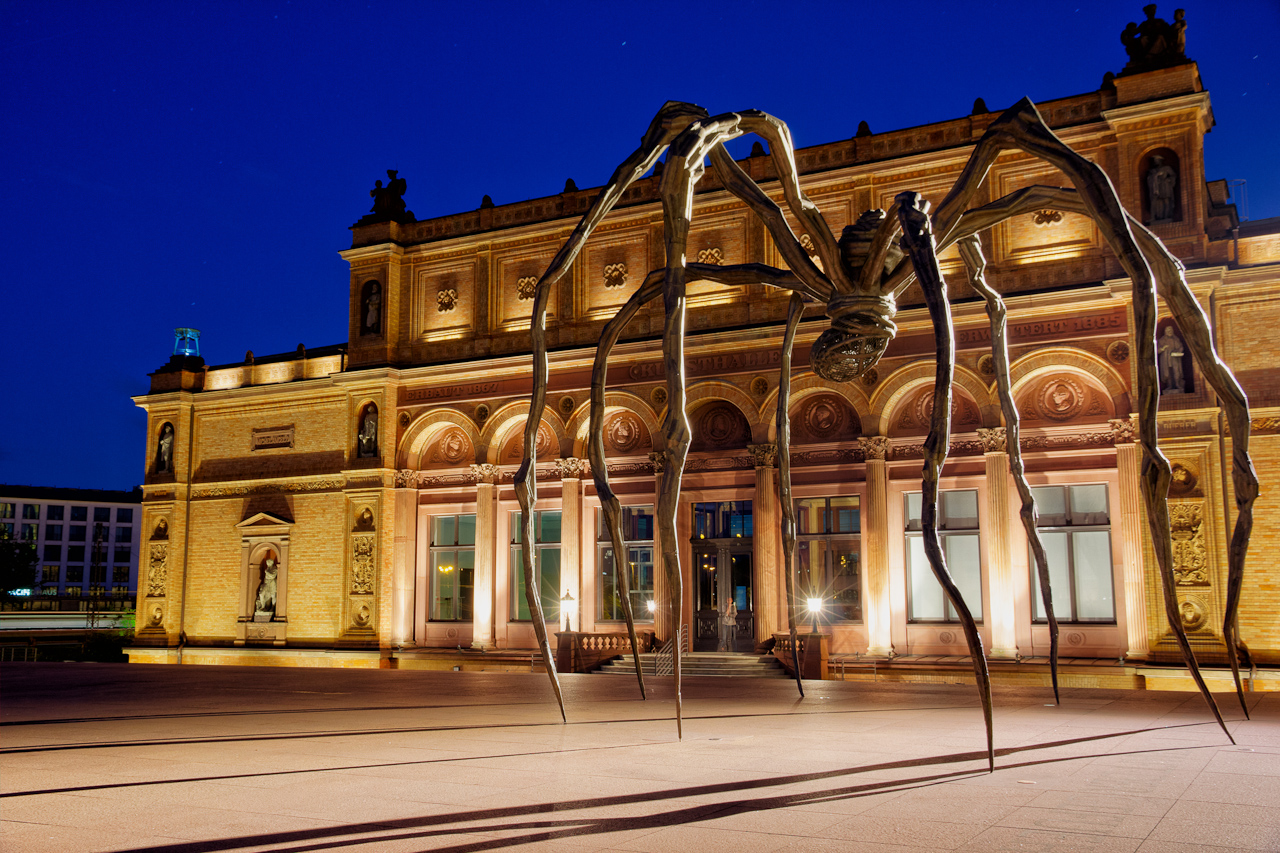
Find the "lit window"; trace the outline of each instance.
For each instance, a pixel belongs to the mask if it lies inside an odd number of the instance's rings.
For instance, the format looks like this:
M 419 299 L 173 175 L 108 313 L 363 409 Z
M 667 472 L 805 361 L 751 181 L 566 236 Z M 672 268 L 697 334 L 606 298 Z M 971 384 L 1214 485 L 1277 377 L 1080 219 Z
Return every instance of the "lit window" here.
M 978 522 L 978 492 L 974 490 L 940 492 L 938 525 L 940 542 L 947 567 L 963 599 L 975 620 L 982 620 L 982 587 Z M 935 576 L 925 553 L 922 530 L 922 493 L 905 494 L 907 574 L 908 580 L 908 619 L 914 622 L 950 622 L 958 620 L 958 615 Z
M 622 507 L 621 522 L 623 540 L 628 552 L 627 561 L 629 568 L 630 598 L 633 617 L 636 622 L 653 620 L 647 602 L 654 599 L 654 549 L 653 545 L 654 521 L 652 506 Z M 616 573 L 614 553 L 602 510 L 597 510 L 597 612 L 599 621 L 620 621 L 625 619 L 622 603 L 621 586 Z
M 559 511 L 533 512 L 535 536 L 534 554 L 536 583 L 545 621 L 555 623 L 559 621 L 561 515 Z M 513 512 L 510 517 L 510 619 L 518 621 L 530 621 L 531 617 L 524 585 L 524 571 L 521 544 L 521 513 Z
M 797 547 L 799 582 L 798 597 L 820 599 L 825 613 L 836 620 L 857 621 L 862 620 L 860 573 L 860 512 L 858 496 L 800 499 L 795 501 L 798 540 Z
M 0 503 L 0 519 L 11 519 L 15 517 L 15 503 Z
M 459 515 L 437 516 L 433 518 L 433 534 L 431 544 L 431 598 L 429 619 L 439 621 L 468 621 L 472 620 L 475 558 L 475 539 L 476 515 Z
M 39 519 L 40 515 L 40 505 L 23 504 L 22 519 Z
M 1054 615 L 1061 622 L 1115 622 L 1114 588 L 1107 489 L 1105 484 L 1038 487 L 1032 490 L 1037 505 L 1039 534 L 1048 558 Z M 1047 622 L 1040 591 L 1039 575 L 1032 555 L 1029 559 L 1035 622 Z

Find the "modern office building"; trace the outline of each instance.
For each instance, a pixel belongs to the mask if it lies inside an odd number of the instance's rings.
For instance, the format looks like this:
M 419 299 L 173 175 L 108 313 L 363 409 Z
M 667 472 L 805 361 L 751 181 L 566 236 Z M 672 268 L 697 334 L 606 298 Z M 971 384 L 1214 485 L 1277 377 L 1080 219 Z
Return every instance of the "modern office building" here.
M 121 491 L 0 485 L 0 537 L 30 542 L 35 546 L 40 563 L 30 582 L 32 593 L 37 595 L 71 597 L 110 596 L 121 597 L 136 595 L 138 575 L 142 490 Z
M 535 639 L 523 594 L 513 485 L 529 403 L 533 285 L 596 196 L 590 189 L 419 221 L 403 208 L 394 176 L 372 212 L 351 228 L 348 343 L 214 366 L 183 352 L 151 375 L 150 391 L 133 399 L 149 416 L 141 539 L 147 543 L 134 661 L 200 663 L 399 666 L 429 648 L 532 649 Z M 1028 470 L 1051 556 L 1064 655 L 1128 660 L 1176 660 L 1138 489 L 1141 450 L 1134 442 L 1137 355 L 1131 284 L 1088 217 L 1047 207 L 1001 224 L 982 238 L 991 281 L 1008 299 L 1014 385 Z M 609 362 L 604 441 L 613 486 L 626 508 L 627 563 L 638 617 L 662 638 L 688 624 L 695 649 L 717 646 L 732 601 L 735 643 L 744 650 L 785 627 L 774 421 L 787 293 L 757 283 L 729 287 L 702 281 L 688 285 L 687 373 L 693 438 L 679 515 L 685 597 L 679 613 L 669 612 L 654 538 L 655 464 L 665 403 L 661 300 L 638 311 Z M 789 403 L 802 595 L 823 601 L 818 623 L 836 654 L 966 654 L 955 615 L 924 561 L 919 531 L 922 453 L 932 405 L 934 337 L 919 289 L 899 300 L 898 333 L 876 368 L 851 383 L 828 382 L 809 369 L 807 351 L 827 324 L 816 304 L 800 327 Z M 1100 89 L 1038 104 L 1044 118 L 1066 142 L 1104 168 L 1125 203 L 1183 262 L 1224 357 L 1251 396 L 1254 460 L 1263 484 L 1240 618 L 1241 634 L 1259 660 L 1280 661 L 1280 589 L 1270 552 L 1280 545 L 1280 373 L 1273 364 L 1280 326 L 1280 221 L 1240 223 L 1222 180 L 1205 181 L 1202 141 L 1215 119 L 1196 64 L 1183 59 L 1106 77 Z M 591 363 L 604 326 L 651 271 L 665 265 L 657 176 L 631 187 L 553 292 L 549 311 L 550 403 L 537 434 L 539 584 L 548 626 L 591 632 L 618 631 L 621 610 L 613 549 L 603 532 L 585 444 Z M 1049 638 L 1022 532 L 993 372 L 988 321 L 954 250 L 941 260 L 951 288 L 958 353 L 951 453 L 943 474 L 943 538 L 950 564 L 993 657 L 1045 655 Z M 1235 513 L 1224 415 L 1161 305 L 1161 446 L 1174 463 L 1173 528 L 1180 616 L 1202 656 L 1221 655 L 1227 549 Z M 855 135 L 798 150 L 802 185 L 835 235 L 907 189 L 941 200 L 995 114 L 976 104 L 974 113 L 903 130 Z M 786 265 L 762 223 L 708 174 L 695 203 L 688 258 L 704 263 Z M 998 158 L 975 205 L 1035 184 L 1066 185 L 1049 163 L 1013 152 Z M 763 150 L 738 162 L 773 198 L 782 198 L 772 161 Z M 792 218 L 802 246 L 814 243 Z

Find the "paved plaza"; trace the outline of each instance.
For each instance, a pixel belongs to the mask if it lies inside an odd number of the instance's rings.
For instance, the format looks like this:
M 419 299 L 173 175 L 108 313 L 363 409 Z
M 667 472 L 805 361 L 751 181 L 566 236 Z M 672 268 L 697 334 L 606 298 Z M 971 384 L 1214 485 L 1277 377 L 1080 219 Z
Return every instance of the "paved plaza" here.
M 996 688 L 997 772 L 987 774 L 981 713 L 975 689 L 967 685 L 807 682 L 803 701 L 791 681 L 686 678 L 684 738 L 677 741 L 671 679 L 651 679 L 649 701 L 641 701 L 633 680 L 595 675 L 563 676 L 569 723 L 562 725 L 546 677 L 542 674 L 22 663 L 0 667 L 0 849 L 7 851 L 292 851 L 735 851 L 1105 851 L 1280 850 L 1280 693 L 1248 694 L 1253 719 L 1245 722 L 1233 695 L 1218 695 L 1237 744 L 1229 744 L 1196 694 L 1068 689 L 1058 707 L 1047 688 Z

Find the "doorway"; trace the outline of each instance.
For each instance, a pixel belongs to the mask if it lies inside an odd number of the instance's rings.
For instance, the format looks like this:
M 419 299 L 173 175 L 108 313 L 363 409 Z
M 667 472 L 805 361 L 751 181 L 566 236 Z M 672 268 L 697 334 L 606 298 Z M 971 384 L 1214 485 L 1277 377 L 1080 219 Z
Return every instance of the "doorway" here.
M 752 531 L 750 500 L 694 504 L 694 537 L 691 550 L 693 571 L 694 619 L 692 651 L 751 652 L 755 646 Z

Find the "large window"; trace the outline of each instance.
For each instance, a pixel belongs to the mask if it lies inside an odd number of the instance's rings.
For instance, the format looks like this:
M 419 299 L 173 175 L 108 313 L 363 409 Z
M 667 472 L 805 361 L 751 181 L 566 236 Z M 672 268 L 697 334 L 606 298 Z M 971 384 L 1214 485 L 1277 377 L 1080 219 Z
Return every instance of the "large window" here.
M 622 508 L 622 534 L 628 553 L 627 557 L 633 617 L 639 622 L 653 619 L 647 603 L 654 599 L 654 543 L 654 519 L 652 506 Z M 597 618 L 601 621 L 619 621 L 625 619 L 621 597 L 621 585 L 617 576 L 613 549 L 602 511 L 598 511 L 597 582 Z
M 975 620 L 981 620 L 983 615 L 980 552 L 980 539 L 978 531 L 978 492 L 974 490 L 941 491 L 939 505 L 939 534 L 946 563 L 952 577 Z M 958 620 L 958 615 L 934 575 L 925 553 L 922 532 L 922 493 L 905 494 L 906 540 L 909 620 L 915 622 L 950 622 Z
M 1036 487 L 1032 490 L 1037 504 L 1039 533 L 1048 558 L 1054 614 L 1059 621 L 1112 623 L 1116 621 L 1107 488 L 1105 484 L 1085 485 Z M 1029 559 L 1031 574 L 1034 621 L 1047 622 L 1041 597 L 1039 577 L 1032 555 Z
M 15 503 L 0 502 L 0 518 L 7 519 L 11 519 L 15 517 Z
M 100 523 L 110 523 L 110 507 L 94 507 L 94 521 Z
M 115 530 L 115 541 L 118 543 L 126 543 L 131 542 L 132 534 L 132 527 L 117 527 Z
M 23 504 L 22 518 L 30 520 L 35 519 L 39 519 L 40 515 L 40 506 L 31 504 Z
M 860 574 L 860 512 L 858 496 L 800 499 L 795 501 L 798 539 L 797 545 L 799 578 L 798 598 L 818 598 L 822 599 L 824 612 L 836 620 L 858 621 L 862 620 Z
M 86 526 L 82 525 L 72 525 L 69 529 L 69 541 L 76 542 L 86 542 Z
M 61 542 L 63 539 L 63 525 L 59 524 L 45 524 L 45 540 Z
M 753 510 L 751 501 L 722 501 L 724 502 L 693 503 L 694 539 L 739 539 L 753 537 Z
M 557 511 L 542 511 L 533 513 L 535 536 L 534 550 L 535 576 L 545 622 L 557 622 L 559 617 L 561 549 L 561 513 Z M 513 511 L 510 516 L 511 545 L 510 554 L 510 619 L 518 621 L 530 621 L 532 617 L 525 592 L 525 579 L 521 546 L 522 541 L 521 514 Z
M 474 514 L 469 515 L 434 516 L 431 546 L 431 598 L 429 619 L 441 621 L 468 621 L 472 620 L 475 559 L 475 538 L 476 518 Z
M 81 506 L 71 506 L 71 520 L 83 522 L 87 520 L 87 507 Z
M 46 507 L 46 519 L 53 521 L 61 521 L 64 517 L 64 507 L 60 505 L 51 505 Z

